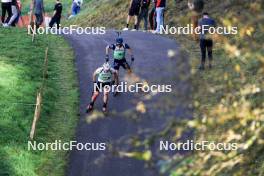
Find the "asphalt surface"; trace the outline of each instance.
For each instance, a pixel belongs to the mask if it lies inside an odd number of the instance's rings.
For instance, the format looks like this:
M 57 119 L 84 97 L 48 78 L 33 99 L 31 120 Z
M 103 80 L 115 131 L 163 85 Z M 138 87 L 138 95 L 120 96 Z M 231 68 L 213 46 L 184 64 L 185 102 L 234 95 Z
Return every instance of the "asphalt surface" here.
M 156 161 L 151 167 L 144 161 L 122 156 L 116 153 L 121 152 L 144 151 L 142 147 L 137 148 L 131 145 L 131 140 L 136 138 L 142 142 L 146 137 L 161 131 L 174 119 L 179 118 L 191 118 L 192 113 L 189 107 L 191 92 L 189 82 L 186 77 L 189 73 L 188 61 L 186 57 L 179 53 L 179 45 L 173 40 L 157 35 L 141 32 L 131 32 L 129 31 L 121 33 L 124 40 L 134 50 L 135 61 L 133 65 L 133 71 L 141 80 L 145 80 L 150 84 L 168 84 L 172 85 L 172 93 L 149 94 L 141 93 L 122 93 L 116 97 L 110 95 L 109 106 L 109 113 L 105 116 L 101 114 L 102 102 L 102 96 L 99 97 L 95 105 L 95 111 L 89 114 L 85 114 L 85 109 L 89 102 L 92 91 L 92 74 L 95 69 L 104 63 L 106 45 L 114 42 L 117 35 L 114 31 L 108 31 L 103 35 L 80 35 L 74 34 L 65 36 L 72 46 L 74 50 L 76 59 L 75 61 L 78 74 L 80 90 L 80 119 L 76 131 L 76 140 L 81 143 L 107 143 L 107 150 L 103 151 L 88 151 L 84 150 L 80 151 L 75 150 L 71 152 L 70 159 L 66 175 L 72 176 L 160 176 L 158 163 Z M 159 139 L 156 140 L 150 149 L 153 155 L 153 160 L 159 158 Z M 120 76 L 122 82 L 128 74 L 121 69 Z M 142 107 L 138 106 L 138 102 L 143 102 L 146 113 L 141 112 Z M 126 58 L 130 63 L 130 56 Z M 172 56 L 170 59 L 168 53 Z

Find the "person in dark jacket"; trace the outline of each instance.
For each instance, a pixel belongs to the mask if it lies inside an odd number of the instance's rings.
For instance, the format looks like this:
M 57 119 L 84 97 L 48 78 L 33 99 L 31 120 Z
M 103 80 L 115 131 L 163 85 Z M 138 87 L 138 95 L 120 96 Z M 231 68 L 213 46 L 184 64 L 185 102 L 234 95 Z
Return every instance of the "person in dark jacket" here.
M 138 19 L 140 8 L 140 4 L 141 0 L 131 0 L 130 2 L 130 6 L 128 15 L 127 20 L 126 28 L 122 29 L 124 30 L 128 30 L 129 28 L 129 23 L 131 19 L 131 17 L 135 16 L 134 17 L 135 19 L 134 26 L 134 30 L 136 30 L 137 29 Z
M 156 3 L 156 17 L 157 25 L 155 33 L 159 33 L 161 32 L 160 28 L 161 29 L 162 26 L 163 28 L 164 22 L 164 12 L 166 5 L 166 0 L 157 0 Z
M 138 21 L 138 25 L 137 25 L 139 28 L 141 20 L 144 19 L 144 30 L 147 30 L 148 28 L 148 11 L 149 13 L 150 0 L 141 0 L 141 7 Z
M 1 20 L 3 25 L 9 21 L 12 15 L 12 0 L 1 0 L 1 4 L 2 12 Z M 6 17 L 5 19 L 6 15 L 6 11 L 8 15 L 7 19 Z
M 209 33 L 208 30 L 211 27 L 215 27 L 216 25 L 215 20 L 214 20 L 208 16 L 210 15 L 206 12 L 205 13 L 204 11 L 203 16 L 199 21 L 198 23 L 200 31 L 200 39 L 201 57 L 201 64 L 199 68 L 200 70 L 204 70 L 205 68 L 206 54 L 206 50 L 208 53 L 209 66 L 210 70 L 212 68 L 213 52 L 213 43 L 212 34 Z
M 43 22 L 44 20 L 45 12 L 44 8 L 44 4 L 43 0 L 33 0 L 32 3 L 33 1 L 32 8 L 33 8 L 36 19 L 35 20 L 36 28 L 38 29 Z
M 8 21 L 7 19 L 3 25 L 5 27 L 13 26 L 14 27 L 16 23 L 15 22 L 19 12 L 18 9 L 17 0 L 12 0 L 11 4 L 12 14 L 11 19 L 10 17 Z
M 63 8 L 61 3 L 60 0 L 56 0 L 56 3 L 54 9 L 53 18 L 52 16 L 51 20 L 49 24 L 49 28 L 50 27 L 52 28 L 55 23 L 57 24 L 57 29 L 61 28 L 60 27 L 60 22 L 62 10 Z

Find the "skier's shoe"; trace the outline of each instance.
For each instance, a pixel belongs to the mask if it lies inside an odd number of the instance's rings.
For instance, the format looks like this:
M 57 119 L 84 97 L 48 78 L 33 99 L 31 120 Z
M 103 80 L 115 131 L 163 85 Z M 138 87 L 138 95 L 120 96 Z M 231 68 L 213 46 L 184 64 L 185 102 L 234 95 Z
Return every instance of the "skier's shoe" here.
M 115 98 L 118 94 L 118 92 L 116 91 L 115 92 L 114 90 L 113 95 Z
M 106 113 L 107 112 L 107 108 L 105 107 L 102 108 L 103 113 Z
M 93 110 L 93 106 L 90 104 L 89 104 L 86 110 L 86 113 L 88 113 Z

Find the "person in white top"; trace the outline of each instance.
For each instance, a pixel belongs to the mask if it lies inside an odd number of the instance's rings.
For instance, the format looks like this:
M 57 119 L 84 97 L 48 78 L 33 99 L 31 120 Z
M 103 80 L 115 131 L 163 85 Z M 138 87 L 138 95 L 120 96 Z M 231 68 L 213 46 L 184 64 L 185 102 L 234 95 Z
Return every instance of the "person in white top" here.
M 12 15 L 12 7 L 11 9 L 12 4 L 12 0 L 1 0 L 2 15 L 1 20 L 3 25 L 9 21 Z M 7 18 L 4 17 L 6 17 L 6 13 L 8 14 Z
M 92 95 L 90 104 L 88 106 L 86 111 L 87 113 L 91 111 L 98 96 L 100 91 L 104 92 L 103 103 L 103 112 L 106 112 L 107 108 L 108 97 L 109 93 L 110 90 L 108 90 L 112 84 L 114 77 L 115 85 L 117 82 L 117 71 L 112 68 L 108 62 L 105 62 L 102 67 L 97 68 L 95 72 L 93 74 L 94 90 Z M 96 78 L 97 76 L 97 80 L 96 82 Z

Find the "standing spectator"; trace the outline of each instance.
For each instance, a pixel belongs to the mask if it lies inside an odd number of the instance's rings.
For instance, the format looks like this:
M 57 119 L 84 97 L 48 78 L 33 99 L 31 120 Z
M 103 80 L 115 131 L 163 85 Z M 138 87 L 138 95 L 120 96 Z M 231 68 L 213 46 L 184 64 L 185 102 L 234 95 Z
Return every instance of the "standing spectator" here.
M 69 19 L 75 16 L 80 12 L 82 4 L 83 4 L 83 0 L 73 0 L 72 3 L 71 12 L 71 16 L 70 14 Z
M 6 22 L 7 24 L 10 19 L 12 15 L 12 6 L 11 8 L 12 4 L 12 0 L 1 0 L 2 15 L 1 20 L 3 25 L 5 25 Z M 7 12 L 8 16 L 5 20 L 6 13 Z
M 4 27 L 15 26 L 16 24 L 16 20 L 19 14 L 19 9 L 18 5 L 17 0 L 12 0 L 11 4 L 12 14 L 12 15 L 8 22 L 3 25 Z
M 150 12 L 149 17 L 150 29 L 152 30 L 156 30 L 156 25 L 157 27 L 156 22 L 156 0 L 152 0 L 153 4 L 154 4 L 152 10 Z
M 148 11 L 149 13 L 150 0 L 141 0 L 141 7 L 138 21 L 138 25 L 137 25 L 139 28 L 141 20 L 144 19 L 144 30 L 147 30 L 148 28 Z
M 210 18 L 208 13 L 206 11 L 204 14 L 203 12 L 203 17 L 200 19 L 198 23 L 200 31 L 200 39 L 201 57 L 201 64 L 199 68 L 200 70 L 204 70 L 205 68 L 206 55 L 206 51 L 208 52 L 209 66 L 210 70 L 212 68 L 213 52 L 213 42 L 212 35 L 208 33 L 208 29 L 211 27 L 215 27 L 216 25 L 215 21 L 211 18 Z
M 57 29 L 61 28 L 60 27 L 60 22 L 62 10 L 63 8 L 61 3 L 60 0 L 56 0 L 56 3 L 54 9 L 53 18 L 52 16 L 51 20 L 49 24 L 49 28 L 50 27 L 52 28 L 55 22 L 57 25 Z
M 141 0 L 131 0 L 130 2 L 130 6 L 128 15 L 127 20 L 126 28 L 124 28 L 124 30 L 128 30 L 129 28 L 129 23 L 131 19 L 131 17 L 135 16 L 133 17 L 135 18 L 134 25 L 134 30 L 138 29 L 137 28 L 138 21 L 138 17 L 140 9 Z
M 156 3 L 156 17 L 157 25 L 155 33 L 159 33 L 161 32 L 160 28 L 161 29 L 162 26 L 163 28 L 164 22 L 164 10 L 166 6 L 166 0 L 157 0 Z
M 37 30 L 43 22 L 43 19 L 45 15 L 44 5 L 43 0 L 33 0 L 33 4 L 34 12 L 36 18 L 35 22 Z

